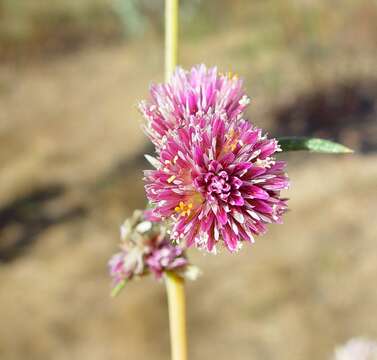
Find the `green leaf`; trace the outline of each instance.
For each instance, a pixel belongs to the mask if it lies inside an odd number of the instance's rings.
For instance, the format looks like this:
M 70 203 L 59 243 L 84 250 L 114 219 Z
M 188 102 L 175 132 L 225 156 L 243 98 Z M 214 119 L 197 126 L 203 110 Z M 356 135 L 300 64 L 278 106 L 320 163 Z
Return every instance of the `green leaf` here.
M 321 153 L 336 154 L 353 153 L 353 150 L 345 146 L 335 142 L 328 140 L 318 138 L 296 137 L 282 137 L 277 139 L 279 144 L 283 152 L 292 151 L 307 151 Z
M 120 282 L 112 289 L 111 293 L 111 297 L 116 297 L 123 288 L 125 286 L 126 282 L 125 280 L 124 280 Z

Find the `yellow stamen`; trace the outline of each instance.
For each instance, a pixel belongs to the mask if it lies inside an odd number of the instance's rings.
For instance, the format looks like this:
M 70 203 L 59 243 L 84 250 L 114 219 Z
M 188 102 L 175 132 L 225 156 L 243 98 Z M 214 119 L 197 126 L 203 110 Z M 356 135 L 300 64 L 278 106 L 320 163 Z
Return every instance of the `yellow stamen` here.
M 233 128 L 231 128 L 226 136 L 227 140 L 225 144 L 224 149 L 226 151 L 234 151 L 236 148 L 239 141 L 238 139 L 238 135 Z
M 234 73 L 230 71 L 228 71 L 228 72 L 224 74 L 223 72 L 219 72 L 219 76 L 222 76 L 227 77 L 232 80 L 237 80 L 238 78 L 238 74 Z
M 187 204 L 181 201 L 180 201 L 178 206 L 174 210 L 182 216 L 189 216 L 191 213 L 191 209 L 193 208 L 193 204 L 191 202 Z
M 172 175 L 172 176 L 168 178 L 167 182 L 170 183 L 171 183 L 175 180 L 176 176 L 174 175 Z
M 227 74 L 228 78 L 233 80 L 237 80 L 238 79 L 238 75 L 236 73 L 232 73 L 230 70 Z

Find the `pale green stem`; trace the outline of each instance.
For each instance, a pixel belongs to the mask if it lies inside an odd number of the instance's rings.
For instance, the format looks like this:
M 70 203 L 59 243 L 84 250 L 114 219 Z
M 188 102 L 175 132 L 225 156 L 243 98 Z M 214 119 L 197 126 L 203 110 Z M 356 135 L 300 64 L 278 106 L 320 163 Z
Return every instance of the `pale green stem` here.
M 165 281 L 168 299 L 170 331 L 171 353 L 171 360 L 187 360 L 187 346 L 186 323 L 185 295 L 184 286 L 184 279 L 173 272 L 165 272 Z
M 173 272 L 165 272 L 165 281 L 168 300 L 170 333 L 171 351 L 171 360 L 187 360 L 187 346 L 186 323 L 185 295 L 184 286 L 184 279 Z M 177 65 L 178 59 L 178 30 L 179 0 L 165 0 L 165 81 L 169 80 Z
M 168 81 L 176 66 L 178 61 L 178 30 L 179 4 L 179 0 L 166 0 L 165 3 L 165 80 Z

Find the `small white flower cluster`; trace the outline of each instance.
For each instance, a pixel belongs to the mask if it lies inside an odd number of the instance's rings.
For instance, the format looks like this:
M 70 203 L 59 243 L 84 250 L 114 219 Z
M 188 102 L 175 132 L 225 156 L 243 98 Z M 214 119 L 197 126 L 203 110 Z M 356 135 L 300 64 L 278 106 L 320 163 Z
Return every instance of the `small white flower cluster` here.
M 377 342 L 362 338 L 354 338 L 349 340 L 346 344 L 336 349 L 335 354 L 332 360 L 377 360 Z

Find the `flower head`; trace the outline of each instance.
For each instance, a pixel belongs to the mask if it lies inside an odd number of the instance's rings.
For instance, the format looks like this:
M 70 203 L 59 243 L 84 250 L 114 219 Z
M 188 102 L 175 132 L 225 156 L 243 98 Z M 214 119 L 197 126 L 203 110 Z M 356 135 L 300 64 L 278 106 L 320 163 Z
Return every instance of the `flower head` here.
M 366 339 L 358 338 L 354 338 L 349 341 L 343 346 L 336 349 L 335 354 L 334 360 L 377 360 L 377 343 Z
M 146 120 L 145 130 L 151 140 L 155 145 L 158 151 L 162 147 L 166 140 L 166 135 L 190 122 L 193 117 L 200 117 L 206 114 L 212 114 L 229 118 L 235 118 L 242 113 L 250 101 L 243 89 L 242 81 L 235 75 L 218 73 L 216 67 L 206 69 L 206 65 L 199 65 L 188 71 L 178 68 L 172 76 L 168 83 L 152 85 L 150 90 L 151 96 L 151 101 L 142 101 L 139 107 Z
M 121 247 L 121 251 L 113 256 L 109 262 L 110 275 L 112 276 L 114 283 L 114 289 L 116 293 L 124 284 L 126 280 L 129 280 L 136 276 L 141 276 L 150 272 L 154 274 L 157 278 L 161 278 L 164 271 L 179 271 L 183 276 L 188 267 L 188 261 L 182 248 L 171 244 L 166 237 L 165 229 L 161 225 L 152 222 L 146 219 L 143 211 L 135 211 L 132 217 L 126 220 L 121 229 L 121 234 L 122 240 Z
M 179 243 L 183 238 L 186 246 L 196 246 L 211 251 L 216 250 L 216 245 L 222 241 L 230 251 L 236 251 L 244 241 L 253 242 L 254 236 L 265 232 L 267 223 L 280 223 L 282 215 L 286 209 L 286 200 L 280 197 L 281 190 L 288 188 L 288 179 L 284 171 L 285 165 L 284 161 L 277 161 L 273 156 L 279 149 L 277 141 L 262 135 L 262 131 L 243 119 L 226 117 L 213 114 L 192 118 L 189 123 L 166 136 L 166 141 L 157 158 L 152 161 L 157 169 L 145 171 L 146 188 L 147 196 L 154 206 L 153 214 L 171 222 L 171 239 Z

